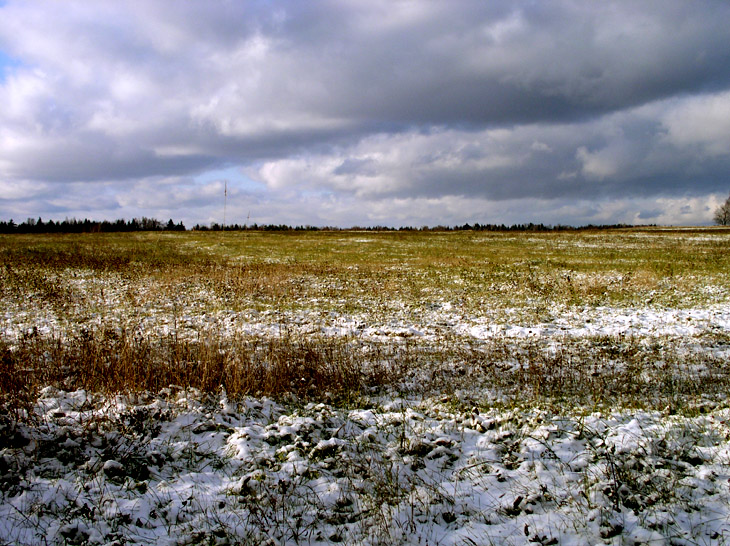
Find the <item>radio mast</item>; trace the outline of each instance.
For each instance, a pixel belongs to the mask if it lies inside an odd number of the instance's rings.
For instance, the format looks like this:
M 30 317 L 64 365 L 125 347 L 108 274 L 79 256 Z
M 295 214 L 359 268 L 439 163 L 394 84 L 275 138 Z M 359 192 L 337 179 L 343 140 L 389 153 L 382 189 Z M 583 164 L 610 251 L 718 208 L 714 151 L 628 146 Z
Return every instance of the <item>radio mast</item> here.
M 223 223 L 222 227 L 224 231 L 225 230 L 226 222 L 226 217 L 227 197 L 227 181 L 224 181 L 224 204 L 223 219 Z

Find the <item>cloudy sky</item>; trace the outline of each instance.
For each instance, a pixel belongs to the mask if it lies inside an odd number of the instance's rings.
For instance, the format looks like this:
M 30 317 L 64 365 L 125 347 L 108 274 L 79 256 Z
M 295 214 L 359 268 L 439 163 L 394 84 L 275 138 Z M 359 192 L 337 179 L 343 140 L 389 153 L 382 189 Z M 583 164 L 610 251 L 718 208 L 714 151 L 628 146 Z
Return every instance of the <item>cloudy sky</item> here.
M 555 224 L 617 223 L 706 224 L 730 190 L 730 3 L 725 0 L 637 0 L 592 2 L 579 0 L 260 0 L 256 1 L 68 0 L 0 0 L 0 219 L 128 218 L 144 216 L 194 223 L 222 222 L 227 184 L 226 221 L 324 225 L 415 225 L 540 222 Z

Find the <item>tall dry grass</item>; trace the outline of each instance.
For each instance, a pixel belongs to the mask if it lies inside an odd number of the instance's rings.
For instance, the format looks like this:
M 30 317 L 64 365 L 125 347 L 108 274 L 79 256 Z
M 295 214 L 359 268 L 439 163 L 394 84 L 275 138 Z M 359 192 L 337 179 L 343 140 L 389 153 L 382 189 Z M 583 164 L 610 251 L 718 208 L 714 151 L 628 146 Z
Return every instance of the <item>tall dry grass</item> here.
M 28 334 L 12 349 L 4 342 L 0 342 L 0 399 L 6 408 L 22 408 L 35 397 L 39 389 L 49 385 L 68 390 L 84 389 L 93 392 L 112 394 L 126 392 L 158 392 L 170 386 L 196 389 L 203 392 L 217 392 L 224 389 L 229 396 L 249 395 L 279 397 L 291 395 L 313 399 L 343 400 L 356 396 L 363 391 L 395 380 L 394 370 L 402 368 L 404 354 L 394 348 L 379 350 L 376 357 L 365 359 L 345 340 L 336 338 L 294 339 L 288 337 L 266 338 L 224 338 L 213 335 L 196 341 L 178 339 L 174 336 L 155 339 L 128 332 L 101 328 L 95 331 L 85 330 L 71 340 L 45 337 L 37 333 Z M 402 361 L 396 366 L 396 358 Z
M 338 337 L 225 337 L 212 334 L 194 341 L 171 336 L 155 339 L 130 332 L 103 328 L 83 331 L 70 341 L 30 333 L 12 348 L 0 341 L 0 404 L 16 415 L 29 407 L 41 388 L 49 385 L 66 390 L 84 389 L 95 393 L 156 393 L 172 386 L 195 389 L 205 393 L 219 393 L 223 388 L 230 398 L 248 395 L 315 400 L 347 404 L 376 393 L 427 396 L 463 393 L 453 399 L 486 406 L 544 405 L 592 408 L 631 407 L 682 412 L 703 411 L 725 401 L 730 390 L 730 369 L 724 360 L 705 350 L 690 352 L 679 347 L 678 339 L 648 344 L 631 338 L 613 337 L 567 340 L 557 349 L 546 350 L 533 341 L 497 340 L 469 347 L 461 345 L 421 346 L 413 342 L 380 342 Z M 730 344 L 730 339 L 705 340 L 712 344 Z

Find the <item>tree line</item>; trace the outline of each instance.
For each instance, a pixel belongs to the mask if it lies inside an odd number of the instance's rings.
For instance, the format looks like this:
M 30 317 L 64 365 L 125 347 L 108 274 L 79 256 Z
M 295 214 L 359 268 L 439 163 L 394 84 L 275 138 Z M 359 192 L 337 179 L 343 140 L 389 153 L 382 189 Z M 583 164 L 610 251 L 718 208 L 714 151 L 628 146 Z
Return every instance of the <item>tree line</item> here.
M 355 226 L 347 228 L 328 226 L 321 227 L 309 225 L 261 224 L 240 225 L 236 224 L 222 225 L 215 222 L 210 225 L 196 224 L 191 230 L 196 231 L 434 231 L 438 232 L 459 231 L 529 232 L 570 231 L 592 229 L 611 229 L 632 227 L 626 224 L 573 226 L 527 223 L 507 225 L 503 224 L 483 224 L 479 223 L 450 226 L 444 225 L 415 227 L 411 226 L 394 227 L 386 226 Z M 99 233 L 153 231 L 187 231 L 182 221 L 175 223 L 171 218 L 166 224 L 154 218 L 141 217 L 129 220 L 101 221 L 70 219 L 59 221 L 36 219 L 30 218 L 17 225 L 12 219 L 8 221 L 0 221 L 0 233 L 6 234 L 53 233 Z
M 119 219 L 115 221 L 95 221 L 87 219 L 82 220 L 76 219 L 66 219 L 62 221 L 44 221 L 40 218 L 36 219 L 30 218 L 18 225 L 11 219 L 7 221 L 0 221 L 0 233 L 16 233 L 20 234 L 37 233 L 90 233 L 113 232 L 160 231 L 185 231 L 186 229 L 182 222 L 175 224 L 171 218 L 166 224 L 154 218 L 141 217 L 128 220 Z
M 478 223 L 449 226 L 444 225 L 415 227 L 411 226 L 394 227 L 386 226 L 355 226 L 348 228 L 328 226 L 320 227 L 308 225 L 291 226 L 286 224 L 224 224 L 212 223 L 211 225 L 197 224 L 193 227 L 193 231 L 456 231 L 539 232 L 585 230 L 594 229 L 613 229 L 633 227 L 627 224 L 594 225 L 590 224 L 578 227 L 562 225 L 546 225 L 541 223 L 501 224 L 482 224 Z M 154 218 L 141 217 L 129 220 L 119 219 L 112 221 L 95 221 L 88 219 L 66 219 L 62 221 L 43 221 L 40 217 L 36 219 L 30 218 L 17 225 L 11 218 L 8 222 L 0 220 L 0 234 L 55 233 L 94 233 L 117 232 L 158 231 L 187 231 L 182 221 L 175 223 L 171 218 L 166 224 Z M 726 201 L 716 209 L 713 219 L 716 224 L 724 226 L 730 225 L 730 196 Z

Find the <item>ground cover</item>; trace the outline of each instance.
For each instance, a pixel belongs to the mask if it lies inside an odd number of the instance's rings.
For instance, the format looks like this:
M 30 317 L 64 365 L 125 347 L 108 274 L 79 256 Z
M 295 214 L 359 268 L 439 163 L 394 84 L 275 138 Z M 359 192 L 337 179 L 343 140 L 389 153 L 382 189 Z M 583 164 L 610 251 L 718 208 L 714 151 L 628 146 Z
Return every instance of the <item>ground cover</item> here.
M 0 237 L 0 344 L 3 416 L 0 426 L 0 541 L 9 544 L 260 544 L 403 543 L 456 544 L 600 543 L 715 544 L 730 536 L 730 406 L 728 402 L 730 338 L 730 230 L 662 228 L 539 233 L 421 232 L 209 232 L 10 236 Z

